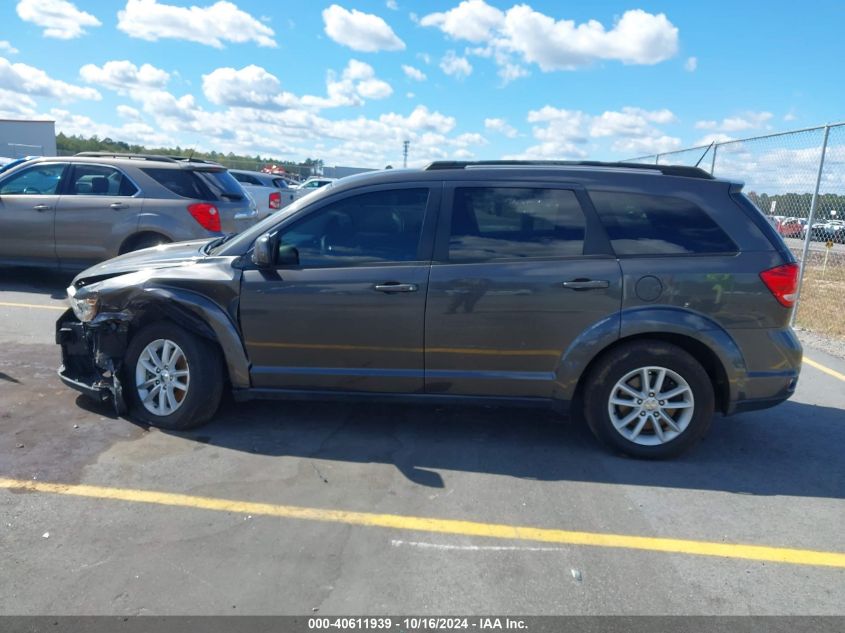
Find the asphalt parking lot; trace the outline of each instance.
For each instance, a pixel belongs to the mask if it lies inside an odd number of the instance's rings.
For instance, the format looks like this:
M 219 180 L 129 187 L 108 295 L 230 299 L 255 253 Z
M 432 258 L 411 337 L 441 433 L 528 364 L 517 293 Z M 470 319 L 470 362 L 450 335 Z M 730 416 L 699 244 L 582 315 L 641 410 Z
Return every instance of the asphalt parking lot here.
M 845 614 L 845 362 L 812 347 L 805 350 L 808 359 L 795 398 L 774 409 L 715 421 L 707 438 L 689 454 L 671 462 L 640 462 L 607 453 L 582 425 L 537 412 L 507 409 L 261 402 L 237 405 L 228 401 L 211 425 L 186 434 L 139 427 L 65 388 L 54 375 L 60 354 L 53 342 L 53 322 L 61 314 L 66 276 L 4 271 L 0 273 L 0 515 L 0 613 L 5 614 L 599 614 Z

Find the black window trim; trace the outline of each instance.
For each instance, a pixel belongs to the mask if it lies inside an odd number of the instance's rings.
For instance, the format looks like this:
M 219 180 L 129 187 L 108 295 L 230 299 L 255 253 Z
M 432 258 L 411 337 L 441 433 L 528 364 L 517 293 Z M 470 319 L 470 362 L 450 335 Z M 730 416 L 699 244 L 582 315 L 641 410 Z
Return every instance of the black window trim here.
M 103 163 L 85 162 L 70 162 L 68 165 L 67 178 L 63 178 L 63 182 L 61 183 L 62 195 L 75 196 L 87 196 L 100 198 L 109 197 L 134 198 L 140 198 L 145 195 L 140 185 L 122 169 L 115 165 Z M 87 194 L 80 194 L 70 191 L 71 184 L 75 171 L 78 166 L 93 166 L 110 168 L 116 170 L 134 185 L 136 189 L 136 193 L 131 196 L 127 196 L 118 194 L 113 195 Z
M 401 261 L 347 262 L 339 266 L 330 265 L 315 267 L 277 265 L 272 268 L 279 270 L 325 269 L 323 270 L 368 267 L 385 267 L 431 265 L 433 251 L 436 225 L 441 202 L 441 185 L 440 181 L 420 180 L 358 187 L 331 194 L 285 218 L 278 224 L 264 233 L 276 238 L 280 232 L 296 224 L 327 206 L 351 197 L 383 191 L 391 191 L 399 189 L 428 189 L 429 193 L 427 204 L 424 212 L 422 230 L 417 252 L 417 259 L 409 261 Z M 252 245 L 242 257 L 242 269 L 253 270 L 258 268 L 251 263 Z
M 552 181 L 545 179 L 527 179 L 498 181 L 492 180 L 457 180 L 444 182 L 441 209 L 438 219 L 433 259 L 433 264 L 451 266 L 544 261 L 567 261 L 584 259 L 615 258 L 606 234 L 583 184 L 572 182 Z M 502 258 L 453 261 L 449 259 L 449 250 L 451 235 L 451 220 L 455 197 L 455 191 L 459 188 L 490 188 L 501 189 L 505 188 L 518 189 L 533 188 L 569 190 L 574 193 L 582 209 L 585 219 L 585 234 L 582 254 L 532 257 Z
M 612 243 L 608 238 L 608 243 L 615 257 L 620 260 L 629 259 L 685 258 L 698 258 L 738 256 L 741 250 L 732 237 L 713 216 L 708 210 L 697 203 L 681 195 L 674 194 L 656 193 L 613 188 L 614 189 L 590 187 L 586 192 L 588 199 L 591 192 L 627 194 L 678 199 L 693 205 L 703 213 L 719 228 L 730 242 L 734 245 L 735 249 L 728 251 L 714 251 L 690 253 L 654 253 L 632 254 L 618 254 L 613 248 Z

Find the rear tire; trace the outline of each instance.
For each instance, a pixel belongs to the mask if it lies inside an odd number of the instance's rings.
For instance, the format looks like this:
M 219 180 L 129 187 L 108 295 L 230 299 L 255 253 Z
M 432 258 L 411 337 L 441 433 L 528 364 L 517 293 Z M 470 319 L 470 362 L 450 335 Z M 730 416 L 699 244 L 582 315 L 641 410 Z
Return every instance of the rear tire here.
M 214 344 L 189 332 L 169 321 L 159 321 L 142 328 L 130 341 L 124 362 L 123 388 L 131 417 L 146 424 L 164 429 L 183 430 L 197 427 L 207 422 L 217 411 L 221 399 L 223 384 L 223 372 L 220 354 Z
M 698 361 L 682 348 L 659 341 L 637 341 L 621 345 L 603 356 L 588 374 L 584 387 L 584 413 L 590 429 L 600 441 L 632 457 L 648 459 L 662 459 L 677 456 L 698 442 L 706 433 L 712 420 L 715 402 L 713 386 L 707 373 Z

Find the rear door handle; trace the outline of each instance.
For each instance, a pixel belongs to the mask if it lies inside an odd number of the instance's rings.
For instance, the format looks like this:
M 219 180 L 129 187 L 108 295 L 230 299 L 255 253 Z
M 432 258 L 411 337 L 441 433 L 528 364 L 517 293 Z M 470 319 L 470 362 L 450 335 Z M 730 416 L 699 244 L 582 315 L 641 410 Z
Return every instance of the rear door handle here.
M 116 202 L 111 204 L 110 203 L 110 208 L 115 210 L 119 210 L 125 208 L 126 206 L 124 203 L 120 202 Z
M 610 283 L 606 280 L 575 279 L 573 280 L 562 282 L 562 286 L 569 289 L 576 290 L 603 289 L 609 288 Z
M 39 212 L 51 209 L 51 206 L 47 204 L 37 204 L 32 208 Z
M 414 292 L 418 290 L 418 286 L 415 284 L 410 284 L 394 282 L 386 282 L 382 284 L 377 284 L 374 286 L 374 290 L 386 293 L 409 292 Z

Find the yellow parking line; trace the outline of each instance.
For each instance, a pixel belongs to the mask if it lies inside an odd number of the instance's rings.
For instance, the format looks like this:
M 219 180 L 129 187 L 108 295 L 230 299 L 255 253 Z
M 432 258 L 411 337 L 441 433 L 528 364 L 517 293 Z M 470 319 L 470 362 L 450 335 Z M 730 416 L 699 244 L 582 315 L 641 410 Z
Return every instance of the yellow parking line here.
M 38 304 L 23 303 L 9 302 L 0 302 L 0 306 L 5 307 L 25 308 L 29 308 L 51 310 L 57 310 L 64 311 L 68 309 L 67 306 L 61 306 Z
M 836 371 L 806 357 L 803 358 L 803 363 L 821 371 L 833 377 L 845 382 L 845 374 Z
M 154 491 L 0 478 L 0 489 L 18 490 L 207 510 L 361 526 L 489 538 L 638 550 L 806 565 L 845 568 L 845 553 L 763 546 L 564 530 L 485 523 L 470 521 L 325 509 L 232 500 Z

